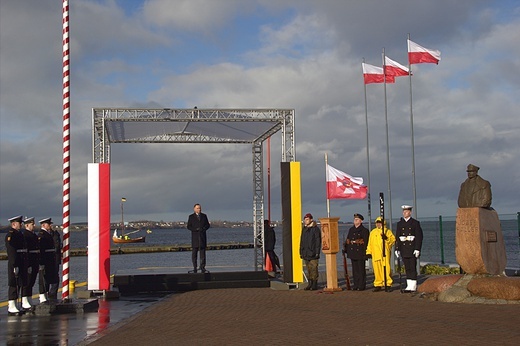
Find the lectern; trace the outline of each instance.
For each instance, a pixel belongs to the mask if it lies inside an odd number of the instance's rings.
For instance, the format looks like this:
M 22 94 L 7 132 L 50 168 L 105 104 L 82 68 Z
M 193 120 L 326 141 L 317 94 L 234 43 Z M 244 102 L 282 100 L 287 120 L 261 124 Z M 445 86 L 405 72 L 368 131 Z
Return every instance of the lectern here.
M 342 291 L 338 284 L 337 271 L 337 264 L 336 255 L 339 251 L 340 247 L 339 240 L 338 225 L 339 217 L 328 217 L 326 218 L 318 218 L 321 224 L 322 244 L 322 251 L 325 255 L 326 261 L 326 267 L 327 287 L 323 291 L 329 292 Z

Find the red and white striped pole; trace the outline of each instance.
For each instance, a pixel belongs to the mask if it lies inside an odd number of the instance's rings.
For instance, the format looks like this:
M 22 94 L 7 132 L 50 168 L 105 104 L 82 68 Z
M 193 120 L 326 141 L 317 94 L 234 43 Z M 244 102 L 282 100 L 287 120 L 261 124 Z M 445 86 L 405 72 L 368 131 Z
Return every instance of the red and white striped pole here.
M 70 82 L 69 77 L 70 73 L 69 64 L 69 7 L 68 0 L 63 0 L 62 11 L 62 23 L 63 27 L 62 31 L 63 61 L 63 257 L 62 280 L 62 300 L 69 300 L 69 227 L 70 205 L 69 201 L 70 187 L 70 109 Z

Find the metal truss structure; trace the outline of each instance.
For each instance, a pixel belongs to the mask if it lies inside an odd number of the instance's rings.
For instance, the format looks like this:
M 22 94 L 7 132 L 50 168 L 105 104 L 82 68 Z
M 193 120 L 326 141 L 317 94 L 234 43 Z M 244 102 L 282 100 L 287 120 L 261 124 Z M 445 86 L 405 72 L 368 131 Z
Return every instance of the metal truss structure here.
M 252 145 L 253 189 L 253 224 L 255 251 L 254 265 L 256 270 L 263 268 L 264 260 L 264 228 L 263 224 L 264 216 L 264 181 L 263 158 L 263 142 L 277 132 L 282 130 L 282 142 L 281 162 L 288 162 L 295 161 L 294 120 L 295 113 L 293 109 L 141 109 L 119 108 L 92 108 L 92 123 L 93 163 L 110 163 L 110 143 L 235 143 Z

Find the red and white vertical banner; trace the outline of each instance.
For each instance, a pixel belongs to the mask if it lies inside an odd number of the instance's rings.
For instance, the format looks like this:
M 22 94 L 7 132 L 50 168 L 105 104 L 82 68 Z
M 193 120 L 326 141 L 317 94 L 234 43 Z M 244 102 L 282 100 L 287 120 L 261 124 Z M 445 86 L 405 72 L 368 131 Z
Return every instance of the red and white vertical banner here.
M 88 166 L 88 290 L 108 290 L 110 287 L 110 185 L 110 164 L 106 163 L 89 163 Z
M 63 156 L 63 246 L 62 291 L 62 299 L 66 301 L 69 297 L 69 254 L 70 246 L 69 242 L 70 210 L 70 119 L 70 107 L 69 52 L 69 6 L 67 0 L 63 0 L 62 11 L 62 25 L 63 67 Z

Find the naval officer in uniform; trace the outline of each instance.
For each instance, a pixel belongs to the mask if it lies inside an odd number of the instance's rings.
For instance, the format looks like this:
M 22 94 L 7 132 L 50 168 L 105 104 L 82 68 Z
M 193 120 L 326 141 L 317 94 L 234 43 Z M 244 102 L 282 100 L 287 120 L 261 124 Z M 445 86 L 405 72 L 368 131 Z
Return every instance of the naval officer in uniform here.
M 38 238 L 34 231 L 35 225 L 34 217 L 27 217 L 23 219 L 24 228 L 23 234 L 27 248 L 27 258 L 28 262 L 27 271 L 27 280 L 26 284 L 22 289 L 22 308 L 25 310 L 32 310 L 32 306 L 30 299 L 32 295 L 33 289 L 38 273 L 40 252 Z
M 53 236 L 52 225 L 53 223 L 51 218 L 46 218 L 39 221 L 41 228 L 38 236 L 39 240 L 40 252 L 39 283 L 40 303 L 46 303 L 50 297 L 49 292 L 52 284 L 57 288 L 59 281 L 59 263 L 57 263 L 55 245 Z
M 423 232 L 419 221 L 411 217 L 412 206 L 408 205 L 401 205 L 403 216 L 398 222 L 396 229 L 396 244 L 395 255 L 402 258 L 405 268 L 407 280 L 407 286 L 403 292 L 415 292 L 417 288 L 417 261 L 420 256 L 423 238 Z
M 8 279 L 8 316 L 17 316 L 23 314 L 19 309 L 16 301 L 19 297 L 19 291 L 25 284 L 27 277 L 27 265 L 26 260 L 27 250 L 24 237 L 21 230 L 20 231 L 23 217 L 24 216 L 20 215 L 9 219 L 10 227 L 5 237 L 5 243 L 8 259 L 8 269 L 7 273 Z

